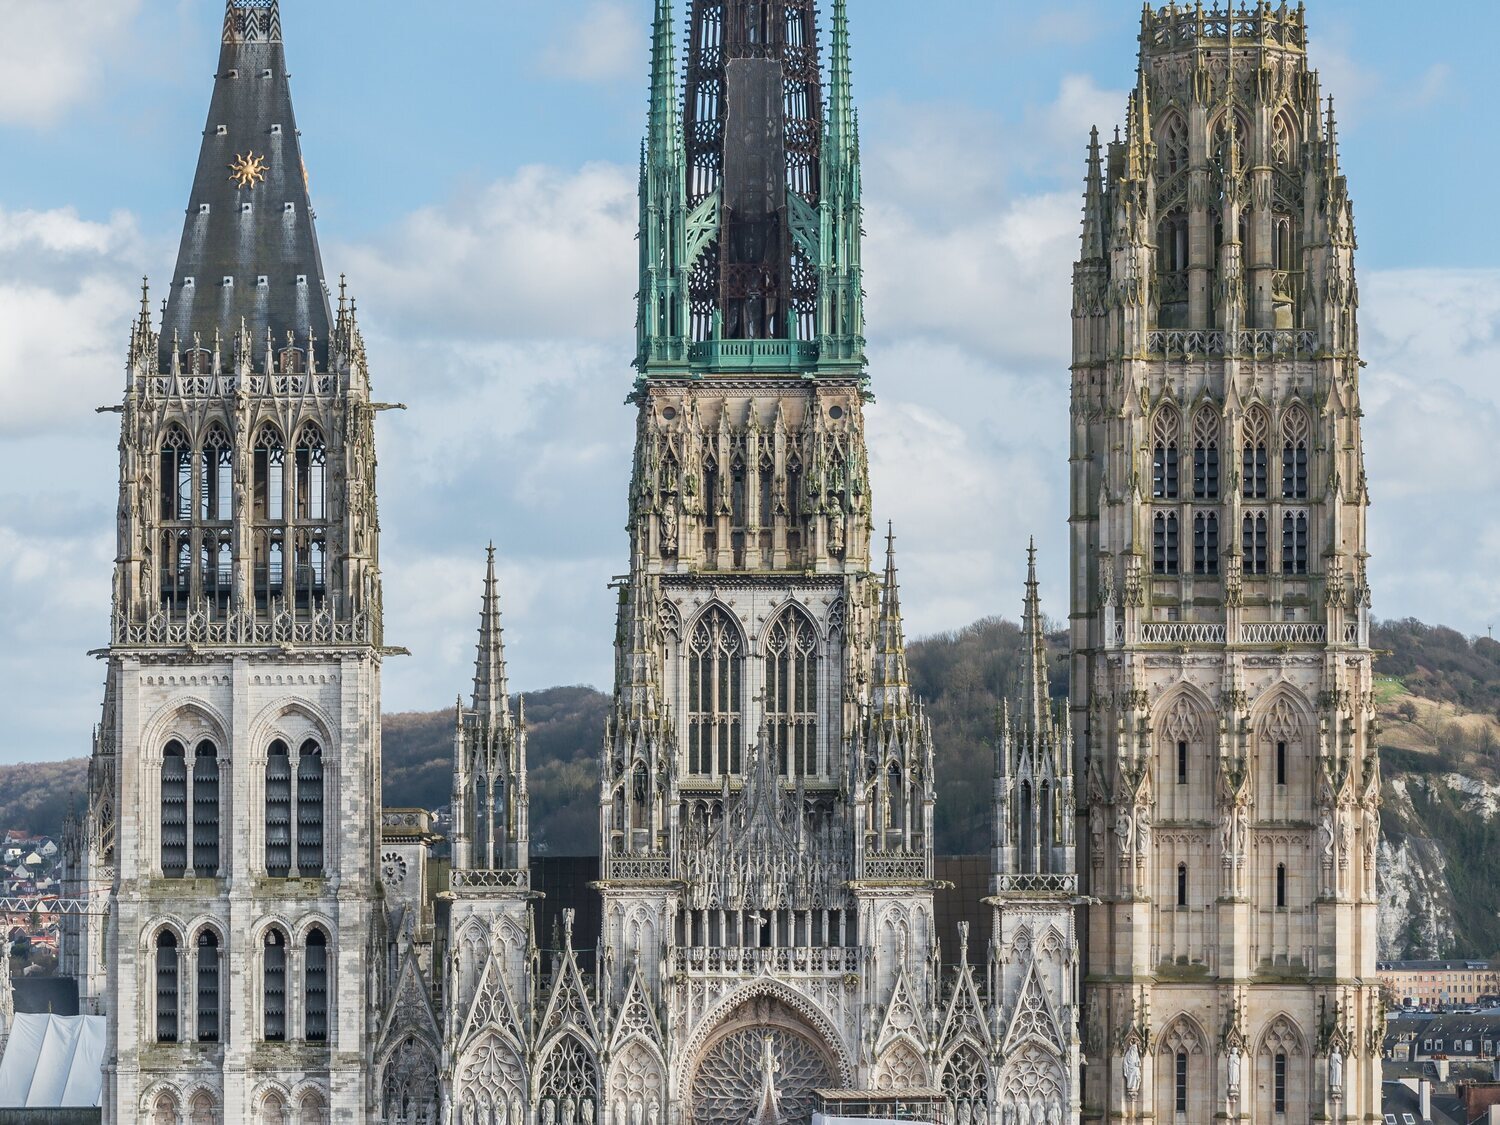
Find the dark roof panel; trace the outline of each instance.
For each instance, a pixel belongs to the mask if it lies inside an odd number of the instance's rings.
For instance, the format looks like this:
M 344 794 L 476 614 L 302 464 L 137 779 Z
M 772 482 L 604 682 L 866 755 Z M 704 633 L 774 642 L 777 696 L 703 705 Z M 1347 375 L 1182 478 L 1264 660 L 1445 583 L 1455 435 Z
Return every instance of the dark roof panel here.
M 195 334 L 210 348 L 216 331 L 229 341 L 244 321 L 259 352 L 268 333 L 281 345 L 290 331 L 302 342 L 310 331 L 321 346 L 328 340 L 332 317 L 312 215 L 307 178 L 292 104 L 277 5 L 259 0 L 228 0 L 224 40 L 161 336 L 165 362 L 175 336 L 184 350 L 191 347 Z

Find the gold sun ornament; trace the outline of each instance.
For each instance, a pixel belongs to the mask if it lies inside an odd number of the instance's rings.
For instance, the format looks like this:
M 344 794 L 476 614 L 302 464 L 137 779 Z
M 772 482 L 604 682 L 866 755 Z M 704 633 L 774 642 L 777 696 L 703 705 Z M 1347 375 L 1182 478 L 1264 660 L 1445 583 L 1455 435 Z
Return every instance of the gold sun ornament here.
M 238 187 L 252 189 L 259 183 L 265 180 L 268 166 L 261 156 L 252 152 L 241 155 L 237 154 L 234 161 L 228 166 L 231 172 L 230 178 Z

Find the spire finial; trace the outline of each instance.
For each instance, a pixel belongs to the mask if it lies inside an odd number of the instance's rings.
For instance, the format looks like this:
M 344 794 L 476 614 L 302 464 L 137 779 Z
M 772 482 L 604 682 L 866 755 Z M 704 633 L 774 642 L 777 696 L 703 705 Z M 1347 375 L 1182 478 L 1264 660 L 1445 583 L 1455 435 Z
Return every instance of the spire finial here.
M 1103 169 L 1098 127 L 1091 128 L 1087 161 L 1082 258 L 1084 261 L 1101 260 L 1105 257 L 1105 232 L 1107 217 L 1105 213 Z
M 487 549 L 487 562 L 477 650 L 473 700 L 473 710 L 484 718 L 497 723 L 509 720 L 507 671 L 505 661 L 497 576 L 495 548 L 492 541 Z
M 1022 717 L 1033 737 L 1037 737 L 1047 724 L 1050 697 L 1047 668 L 1047 654 L 1044 623 L 1040 607 L 1036 544 L 1033 536 L 1028 545 L 1028 566 L 1022 626 L 1026 663 L 1023 675 Z

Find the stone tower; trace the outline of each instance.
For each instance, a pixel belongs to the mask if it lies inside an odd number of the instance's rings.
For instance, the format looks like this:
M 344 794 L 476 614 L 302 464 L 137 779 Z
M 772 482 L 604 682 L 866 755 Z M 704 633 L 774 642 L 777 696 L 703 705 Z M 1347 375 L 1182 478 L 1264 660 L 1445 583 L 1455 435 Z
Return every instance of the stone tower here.
M 159 329 L 144 298 L 132 332 L 121 413 L 117 559 L 104 707 L 90 771 L 90 802 L 76 877 L 111 887 L 104 944 L 103 996 L 88 997 L 108 1015 L 104 1121 L 366 1121 L 373 950 L 377 949 L 375 864 L 380 782 L 381 583 L 377 552 L 372 403 L 364 350 L 349 302 L 330 308 L 291 101 L 277 0 L 227 0 L 219 65 L 177 263 Z
M 626 1026 L 605 1062 L 604 1096 L 617 1121 L 639 1104 L 649 1120 L 701 1123 L 749 1119 L 764 1093 L 767 1035 L 783 1121 L 808 1121 L 814 1088 L 936 1084 L 920 1015 L 937 1003 L 932 902 L 932 751 L 926 723 L 907 683 L 893 554 L 882 577 L 872 571 L 860 277 L 860 177 L 844 0 L 832 3 L 831 65 L 822 71 L 814 0 L 690 0 L 685 92 L 678 88 L 671 0 L 656 3 L 648 136 L 642 153 L 636 450 L 630 497 L 630 573 L 620 584 L 615 697 L 601 756 L 602 1004 Z
M 1067 717 L 1059 715 L 1050 698 L 1047 651 L 1033 543 L 1028 553 L 1028 575 L 1022 621 L 1025 660 L 1016 710 L 1006 708 L 1000 726 L 996 760 L 990 906 L 993 916 L 988 993 L 996 999 L 999 1109 L 1016 1114 L 1024 1105 L 1035 1122 L 1079 1120 L 1080 1045 L 1077 1032 L 1079 967 L 1076 909 L 1079 904 L 1074 841 L 1074 785 Z
M 1365 474 L 1361 446 L 1352 207 L 1340 165 L 1333 109 L 1310 66 L 1303 10 L 1261 3 L 1235 11 L 1176 5 L 1143 12 L 1138 80 L 1123 139 L 1090 143 L 1081 259 L 1075 268 L 1072 483 L 1072 706 L 1084 789 L 1080 869 L 1088 891 L 1085 1121 L 1372 1121 L 1378 1116 L 1383 1025 L 1374 974 L 1379 778 L 1368 631 Z

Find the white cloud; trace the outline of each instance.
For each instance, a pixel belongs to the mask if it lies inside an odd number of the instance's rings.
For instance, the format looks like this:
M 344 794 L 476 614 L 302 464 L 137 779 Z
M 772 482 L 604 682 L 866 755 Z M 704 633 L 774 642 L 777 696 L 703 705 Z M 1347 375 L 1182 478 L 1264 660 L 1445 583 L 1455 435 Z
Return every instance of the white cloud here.
M 70 107 L 88 97 L 98 85 L 104 55 L 118 44 L 121 34 L 134 18 L 141 0 L 0 0 L 0 90 L 0 122 L 30 126 L 48 126 Z
M 591 82 L 601 82 L 638 78 L 648 49 L 637 12 L 619 0 L 593 0 L 579 17 L 566 23 L 542 53 L 540 61 L 543 72 L 561 78 Z

